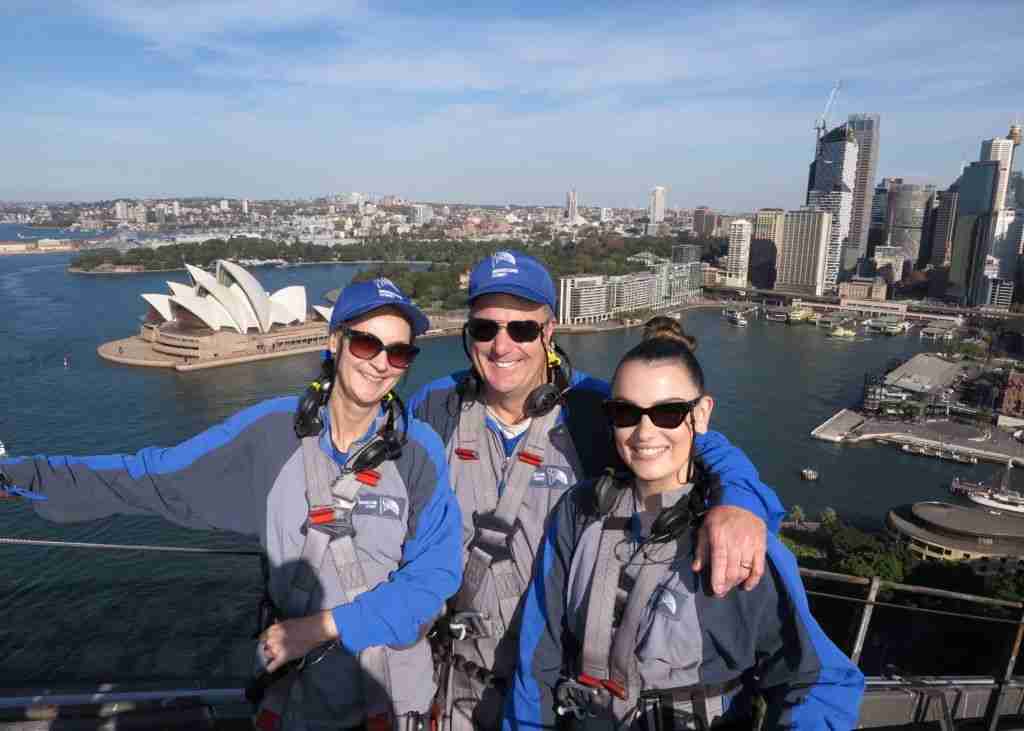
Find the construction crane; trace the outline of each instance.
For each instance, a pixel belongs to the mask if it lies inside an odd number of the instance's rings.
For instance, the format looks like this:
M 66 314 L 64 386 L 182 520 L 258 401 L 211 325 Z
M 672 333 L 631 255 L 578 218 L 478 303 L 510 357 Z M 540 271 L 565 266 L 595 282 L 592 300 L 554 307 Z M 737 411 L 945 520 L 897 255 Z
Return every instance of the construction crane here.
M 823 111 L 816 123 L 815 128 L 817 131 L 817 138 L 819 142 L 827 130 L 829 112 L 833 106 L 841 86 L 841 80 L 837 80 L 832 89 Z

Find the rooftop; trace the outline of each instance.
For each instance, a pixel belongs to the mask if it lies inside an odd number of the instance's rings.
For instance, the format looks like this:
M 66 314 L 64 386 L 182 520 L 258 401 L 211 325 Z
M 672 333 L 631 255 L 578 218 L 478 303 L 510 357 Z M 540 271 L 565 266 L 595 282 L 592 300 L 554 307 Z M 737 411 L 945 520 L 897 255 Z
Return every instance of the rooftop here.
M 949 361 L 931 354 L 923 353 L 915 356 L 889 373 L 885 378 L 886 385 L 917 393 L 925 394 L 947 388 L 952 384 L 961 371 L 962 367 L 961 363 Z

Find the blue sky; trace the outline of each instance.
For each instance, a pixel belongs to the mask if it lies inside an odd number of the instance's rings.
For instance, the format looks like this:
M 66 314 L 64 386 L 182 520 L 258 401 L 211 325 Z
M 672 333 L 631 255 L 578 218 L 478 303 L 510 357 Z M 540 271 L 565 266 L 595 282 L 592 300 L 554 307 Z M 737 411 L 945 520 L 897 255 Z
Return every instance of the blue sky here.
M 60 2 L 6 0 L 0 8 L 0 88 L 5 99 L 0 107 L 0 199 L 87 199 L 154 196 L 301 197 L 356 190 L 434 201 L 561 204 L 568 187 L 577 187 L 581 205 L 642 206 L 652 185 L 666 185 L 671 206 L 708 205 L 727 210 L 800 205 L 813 145 L 813 125 L 836 78 L 844 82 L 831 121 L 868 110 L 883 115 L 879 174 L 944 185 L 954 178 L 962 161 L 976 159 L 981 138 L 1005 134 L 1011 120 L 1024 114 L 1024 31 L 1019 2 L 697 3 L 467 3 L 444 0 L 413 3 L 307 0 L 89 0 Z

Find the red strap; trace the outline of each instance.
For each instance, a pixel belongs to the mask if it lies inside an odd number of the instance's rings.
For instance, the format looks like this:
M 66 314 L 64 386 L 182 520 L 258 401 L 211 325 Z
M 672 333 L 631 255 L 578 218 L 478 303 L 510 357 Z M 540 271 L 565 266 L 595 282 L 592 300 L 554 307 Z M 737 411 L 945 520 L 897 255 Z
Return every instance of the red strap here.
M 518 460 L 536 467 L 542 465 L 542 457 L 533 453 L 522 451 L 519 455 Z
M 268 709 L 265 708 L 260 710 L 254 722 L 254 726 L 261 731 L 277 731 L 280 727 L 280 723 L 281 719 L 280 715 Z
M 625 700 L 627 698 L 627 694 L 623 686 L 619 683 L 610 679 L 602 681 L 602 684 L 612 695 L 621 700 Z
M 577 680 L 579 683 L 588 687 L 598 688 L 602 687 L 602 681 L 595 677 L 584 673 L 578 674 Z
M 377 485 L 380 479 L 381 475 L 378 471 L 372 469 L 369 469 L 358 472 L 355 476 L 357 481 L 372 487 Z
M 332 522 L 335 518 L 334 507 L 318 507 L 310 509 L 308 516 L 311 523 L 318 525 Z
M 454 451 L 457 457 L 466 461 L 475 461 L 479 459 L 476 451 L 470 449 L 460 448 L 456 448 Z

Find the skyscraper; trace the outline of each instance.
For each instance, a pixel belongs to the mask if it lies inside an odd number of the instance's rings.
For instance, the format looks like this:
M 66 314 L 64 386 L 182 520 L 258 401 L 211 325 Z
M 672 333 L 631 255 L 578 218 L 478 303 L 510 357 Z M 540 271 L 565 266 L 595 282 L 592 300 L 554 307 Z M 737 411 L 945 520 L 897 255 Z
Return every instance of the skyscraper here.
M 575 224 L 578 213 L 577 208 L 577 194 L 575 189 L 568 191 L 566 198 L 566 202 L 565 217 L 570 224 Z
M 656 186 L 651 190 L 650 195 L 648 211 L 648 220 L 650 224 L 658 224 L 663 222 L 665 217 L 666 195 L 666 188 L 662 186 Z
M 958 191 L 952 186 L 947 190 L 938 192 L 938 207 L 935 214 L 935 224 L 933 229 L 932 252 L 931 262 L 936 267 L 946 267 L 951 263 L 954 228 L 957 216 L 959 196 Z
M 968 304 L 981 304 L 987 297 L 984 280 L 987 261 L 993 241 L 995 204 L 999 186 L 1001 161 L 995 160 L 973 162 L 965 168 L 957 183 L 959 195 L 957 220 L 954 231 L 949 282 L 949 294 Z
M 786 212 L 784 219 L 782 244 L 779 249 L 777 269 L 776 289 L 822 296 L 825 289 L 825 267 L 829 249 L 833 214 L 816 208 L 806 207 L 799 210 Z
M 877 169 L 880 139 L 880 116 L 875 113 L 849 115 L 848 126 L 853 133 L 858 145 L 858 156 L 853 194 L 853 211 L 851 220 L 849 244 L 843 254 L 843 268 L 848 270 L 856 267 L 857 259 L 867 257 L 867 246 L 872 210 L 873 186 Z
M 871 211 L 867 256 L 871 257 L 875 246 L 888 246 L 888 234 L 887 227 L 889 190 L 892 185 L 904 183 L 902 178 L 883 178 L 874 189 Z
M 890 186 L 887 216 L 888 245 L 903 249 L 905 259 L 912 268 L 917 264 L 920 252 L 924 222 L 929 200 L 936 191 L 934 186 L 901 183 Z
M 1006 206 L 1006 197 L 1015 144 L 1012 138 L 994 138 L 982 141 L 979 161 L 999 161 L 999 170 L 994 202 L 994 210 L 1000 210 Z
M 850 227 L 853 211 L 853 190 L 855 185 L 858 155 L 858 146 L 853 132 L 845 125 L 840 125 L 824 135 L 818 142 L 815 160 L 810 167 L 806 204 L 818 207 L 832 214 L 829 248 L 825 264 L 825 291 L 834 291 L 837 287 L 838 277 L 843 265 L 843 253 L 850 243 Z
M 785 210 L 777 208 L 767 208 L 757 211 L 753 227 L 752 239 L 757 240 L 769 241 L 775 246 L 777 251 L 782 242 L 785 216 Z
M 241 209 L 242 215 L 248 216 L 249 212 L 249 203 L 248 199 L 242 199 L 241 204 Z
M 741 287 L 747 287 L 748 277 L 750 246 L 752 227 L 750 222 L 744 219 L 738 219 L 731 223 L 729 231 L 729 244 L 727 262 L 727 282 L 730 286 Z
M 128 201 L 116 201 L 114 208 L 115 218 L 119 221 L 127 221 L 129 216 Z

